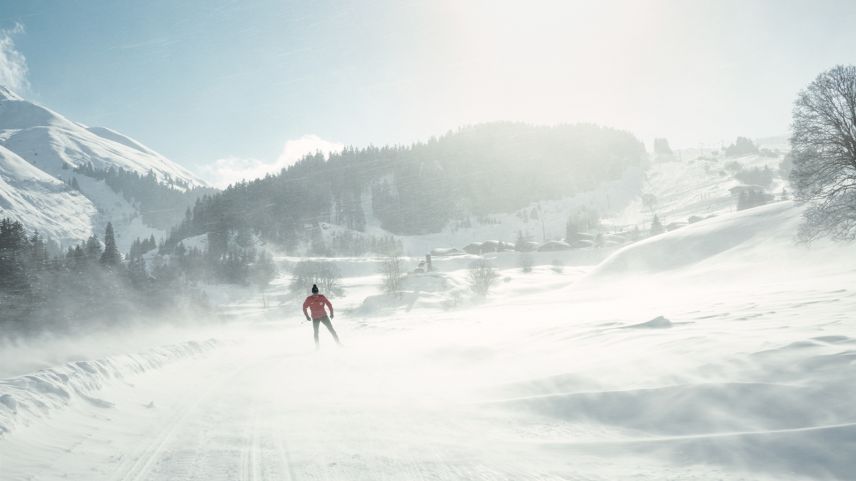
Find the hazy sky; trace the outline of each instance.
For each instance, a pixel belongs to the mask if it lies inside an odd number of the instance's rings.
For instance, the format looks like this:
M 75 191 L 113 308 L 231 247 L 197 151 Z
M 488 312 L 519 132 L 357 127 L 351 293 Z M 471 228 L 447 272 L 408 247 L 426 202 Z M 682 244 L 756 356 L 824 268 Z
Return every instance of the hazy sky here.
M 674 146 L 716 145 L 740 135 L 755 137 L 786 134 L 795 93 L 823 70 L 837 63 L 856 63 L 856 1 L 714 0 L 539 1 L 463 0 L 387 1 L 241 1 L 207 0 L 88 1 L 0 0 L 0 82 L 10 83 L 23 94 L 83 123 L 116 128 L 212 179 L 244 168 L 255 173 L 269 164 L 283 165 L 296 154 L 282 149 L 289 140 L 292 147 L 409 143 L 466 124 L 494 120 L 519 120 L 537 123 L 589 121 L 630 130 L 649 145 L 653 136 L 666 136 Z

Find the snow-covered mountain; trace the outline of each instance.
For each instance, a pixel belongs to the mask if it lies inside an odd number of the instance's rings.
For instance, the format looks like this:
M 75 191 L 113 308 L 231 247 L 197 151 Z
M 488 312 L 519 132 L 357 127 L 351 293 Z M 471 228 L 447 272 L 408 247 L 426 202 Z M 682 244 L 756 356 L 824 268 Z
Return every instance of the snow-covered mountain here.
M 122 168 L 144 174 L 152 171 L 160 181 L 178 186 L 200 186 L 206 184 L 190 172 L 135 140 L 107 128 L 90 127 L 74 122 L 47 108 L 23 99 L 7 89 L 0 87 L 0 143 L 40 169 L 56 177 L 62 177 L 67 169 L 84 166 L 91 163 L 95 169 Z
M 0 85 L 0 216 L 16 218 L 27 226 L 61 243 L 79 242 L 91 234 L 101 232 L 108 220 L 116 224 L 120 245 L 129 244 L 135 237 L 159 232 L 142 222 L 138 207 L 111 189 L 101 180 L 88 178 L 75 173 L 75 169 L 90 167 L 97 172 L 115 168 L 144 175 L 153 174 L 159 183 L 180 191 L 205 186 L 205 182 L 185 169 L 137 141 L 113 130 L 101 127 L 89 127 L 71 120 L 45 107 L 28 101 Z M 79 191 L 69 186 L 74 177 L 80 186 Z
M 92 201 L 56 178 L 35 167 L 10 150 L 0 145 L 0 216 L 10 216 L 20 220 L 57 239 L 83 239 L 89 236 L 92 230 L 91 219 L 97 216 L 97 208 Z

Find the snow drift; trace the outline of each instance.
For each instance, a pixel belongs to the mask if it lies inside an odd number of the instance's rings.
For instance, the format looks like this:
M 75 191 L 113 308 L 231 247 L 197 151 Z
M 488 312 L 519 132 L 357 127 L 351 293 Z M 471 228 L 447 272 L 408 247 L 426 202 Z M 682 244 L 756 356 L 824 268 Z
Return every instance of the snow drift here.
M 722 267 L 734 265 L 736 256 L 755 256 L 778 249 L 795 245 L 794 234 L 803 210 L 792 202 L 785 201 L 712 218 L 638 242 L 619 250 L 608 258 L 591 274 L 590 278 L 600 278 L 622 274 L 652 274 L 680 269 L 699 263 L 714 263 Z
M 130 376 L 158 368 L 177 360 L 201 355 L 217 347 L 219 343 L 212 339 L 200 342 L 192 341 L 180 344 L 151 349 L 140 353 L 116 356 L 97 360 L 69 362 L 61 366 L 42 370 L 34 373 L 0 380 L 0 436 L 11 431 L 18 425 L 25 425 L 48 416 L 54 411 L 75 402 L 83 402 L 99 408 L 111 408 L 112 404 L 109 400 L 101 399 L 96 394 L 107 384 L 113 382 L 126 382 Z

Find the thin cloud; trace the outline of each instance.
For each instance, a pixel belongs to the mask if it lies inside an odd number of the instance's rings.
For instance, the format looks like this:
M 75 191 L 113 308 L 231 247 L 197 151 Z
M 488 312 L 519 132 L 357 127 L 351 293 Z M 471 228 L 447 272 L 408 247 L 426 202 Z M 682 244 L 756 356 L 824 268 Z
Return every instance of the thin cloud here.
M 244 180 L 251 180 L 261 178 L 269 174 L 276 174 L 284 168 L 292 165 L 307 155 L 320 152 L 326 155 L 341 151 L 345 147 L 339 143 L 323 139 L 315 135 L 306 135 L 285 142 L 282 151 L 276 160 L 272 162 L 267 162 L 257 159 L 232 156 L 215 160 L 210 166 L 202 168 L 202 175 L 214 186 L 224 188 L 231 184 Z
M 14 36 L 24 33 L 24 27 L 21 23 L 17 23 L 10 28 L 4 29 L 0 29 L 0 85 L 18 93 L 26 91 L 29 87 L 27 62 L 25 57 L 21 52 L 17 50 L 14 40 Z
M 277 160 L 276 165 L 277 170 L 290 166 L 307 155 L 320 152 L 326 155 L 333 153 L 337 153 L 343 151 L 344 145 L 336 142 L 326 140 L 321 138 L 316 135 L 305 135 L 297 139 L 293 139 L 286 142 L 280 155 Z

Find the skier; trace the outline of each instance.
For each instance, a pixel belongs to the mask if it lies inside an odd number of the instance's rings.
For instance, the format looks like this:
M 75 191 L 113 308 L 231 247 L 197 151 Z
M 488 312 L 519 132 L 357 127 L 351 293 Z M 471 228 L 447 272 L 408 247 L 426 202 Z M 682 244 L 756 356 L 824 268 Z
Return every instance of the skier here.
M 338 336 L 332 325 L 331 320 L 334 316 L 334 311 L 331 302 L 322 294 L 320 294 L 317 285 L 313 283 L 312 290 L 312 295 L 308 296 L 304 302 L 303 307 L 303 312 L 308 322 L 310 319 L 310 312 L 313 324 L 315 345 L 317 350 L 320 346 L 319 341 L 319 324 L 323 323 L 333 337 L 337 344 L 340 344 Z M 325 310 L 325 305 L 329 310 L 329 317 Z

